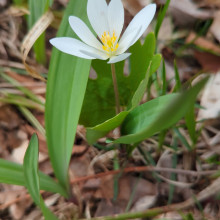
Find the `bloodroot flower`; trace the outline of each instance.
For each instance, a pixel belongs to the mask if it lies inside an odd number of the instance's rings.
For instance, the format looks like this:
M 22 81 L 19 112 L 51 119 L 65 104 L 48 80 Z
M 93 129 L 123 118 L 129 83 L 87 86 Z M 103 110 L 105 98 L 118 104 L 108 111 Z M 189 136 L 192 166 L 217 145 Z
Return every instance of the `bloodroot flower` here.
M 154 16 L 156 9 L 156 4 L 151 4 L 142 9 L 133 19 L 123 34 L 120 38 L 124 23 L 124 11 L 123 6 L 121 0 L 111 0 L 108 6 L 105 0 L 88 0 L 87 9 L 87 14 L 92 27 L 98 36 L 98 40 L 89 29 L 84 22 L 77 17 L 73 16 L 69 16 L 69 23 L 71 27 L 76 34 L 82 41 L 72 38 L 66 37 L 60 37 L 51 39 L 50 43 L 62 52 L 79 57 L 87 59 L 97 59 L 106 60 L 110 58 L 108 63 L 115 63 L 123 60 L 127 58 L 132 54 L 128 53 L 125 53 L 127 49 L 135 43 L 141 36 L 147 28 Z

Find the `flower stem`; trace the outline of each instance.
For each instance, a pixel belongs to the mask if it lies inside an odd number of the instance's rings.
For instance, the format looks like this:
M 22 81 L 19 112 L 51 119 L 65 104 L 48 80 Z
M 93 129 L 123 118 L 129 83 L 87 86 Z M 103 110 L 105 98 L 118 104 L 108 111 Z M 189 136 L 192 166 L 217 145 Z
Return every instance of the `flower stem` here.
M 114 91 L 115 95 L 116 109 L 116 114 L 119 114 L 120 112 L 120 106 L 119 95 L 117 83 L 116 74 L 115 68 L 115 64 L 111 64 L 112 77 L 113 81 Z

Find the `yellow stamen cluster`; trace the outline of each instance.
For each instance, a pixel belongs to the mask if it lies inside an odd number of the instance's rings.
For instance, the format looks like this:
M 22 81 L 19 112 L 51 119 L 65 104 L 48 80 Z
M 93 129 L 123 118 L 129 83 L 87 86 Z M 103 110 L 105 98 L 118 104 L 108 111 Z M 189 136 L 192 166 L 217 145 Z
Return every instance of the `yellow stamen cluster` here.
M 109 53 L 115 52 L 117 49 L 119 45 L 118 43 L 116 44 L 117 37 L 116 36 L 114 31 L 112 36 L 110 36 L 109 32 L 104 32 L 104 34 L 102 36 L 101 40 L 103 44 L 102 48 L 104 48 L 102 49 Z

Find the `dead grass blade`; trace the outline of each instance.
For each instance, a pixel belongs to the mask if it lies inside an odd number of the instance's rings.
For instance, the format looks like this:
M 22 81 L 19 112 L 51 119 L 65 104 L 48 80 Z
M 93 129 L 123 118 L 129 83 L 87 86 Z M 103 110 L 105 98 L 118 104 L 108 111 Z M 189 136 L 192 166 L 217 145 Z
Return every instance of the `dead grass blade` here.
M 26 61 L 28 54 L 35 42 L 39 37 L 47 28 L 52 22 L 54 18 L 53 14 L 51 11 L 47 11 L 36 23 L 28 33 L 24 39 L 21 46 L 22 60 L 24 65 L 26 69 L 32 77 L 39 79 L 43 81 L 46 81 L 35 69 L 26 63 Z

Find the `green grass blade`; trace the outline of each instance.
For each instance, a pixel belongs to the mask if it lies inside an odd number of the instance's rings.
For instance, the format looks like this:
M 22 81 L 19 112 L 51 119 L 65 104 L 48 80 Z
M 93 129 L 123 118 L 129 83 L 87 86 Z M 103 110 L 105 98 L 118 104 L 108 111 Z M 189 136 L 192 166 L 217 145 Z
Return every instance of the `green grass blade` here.
M 57 218 L 50 211 L 45 205 L 43 200 L 40 194 L 40 188 L 38 170 L 38 156 L 39 152 L 38 145 L 38 139 L 36 134 L 33 134 L 32 136 L 25 154 L 23 168 L 24 166 L 24 180 L 27 188 L 31 196 L 34 201 L 41 209 L 46 220 L 57 220 Z
M 180 91 L 181 87 L 181 82 L 179 73 L 177 65 L 176 60 L 174 60 L 174 64 L 175 74 L 175 78 L 176 84 L 174 90 L 174 92 L 179 91 Z
M 67 191 L 69 190 L 68 171 L 69 164 L 77 126 L 88 79 L 91 61 L 68 55 L 61 52 L 54 48 L 52 54 L 49 70 L 48 82 L 47 83 L 46 104 L 45 117 L 47 141 L 50 158 L 56 176 L 60 183 Z M 73 32 L 68 23 L 68 16 L 73 15 L 79 17 L 88 24 L 88 21 L 86 13 L 87 4 L 87 0 L 71 0 L 64 15 L 58 34 L 58 36 L 69 36 L 76 37 Z
M 165 95 L 167 92 L 167 84 L 166 75 L 166 71 L 165 62 L 163 58 L 162 76 L 163 85 L 162 88 L 162 95 Z
M 181 142 L 187 149 L 189 151 L 193 150 L 192 149 L 192 148 L 186 139 L 181 133 L 178 128 L 174 128 L 174 131 L 176 135 Z
M 156 25 L 155 30 L 155 35 L 156 39 L 157 39 L 159 32 L 161 26 L 165 16 L 170 3 L 170 0 L 167 0 L 163 8 L 161 8 L 159 13 L 158 16 Z
M 194 109 L 195 111 L 194 106 L 193 104 L 192 107 L 191 105 L 186 115 L 185 116 L 185 120 L 188 131 L 191 139 L 193 143 L 194 144 L 195 144 L 197 140 L 196 127 L 196 119 Z

